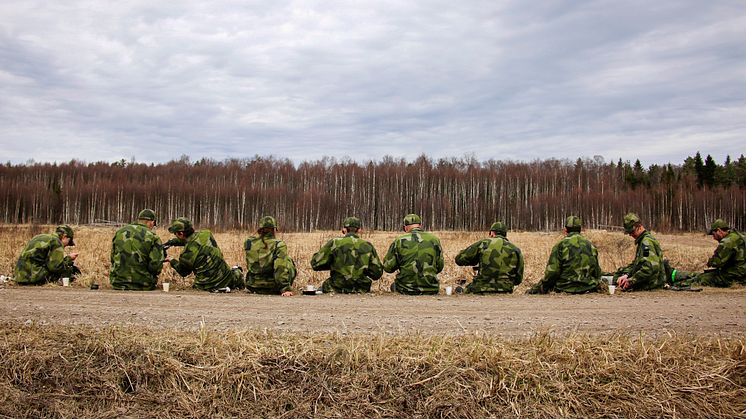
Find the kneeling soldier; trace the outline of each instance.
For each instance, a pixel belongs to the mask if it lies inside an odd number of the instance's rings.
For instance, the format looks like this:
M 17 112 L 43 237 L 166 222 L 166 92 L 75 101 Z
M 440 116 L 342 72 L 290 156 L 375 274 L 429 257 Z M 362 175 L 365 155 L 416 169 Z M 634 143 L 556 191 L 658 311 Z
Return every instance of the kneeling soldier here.
M 40 285 L 58 280 L 64 277 L 72 278 L 81 272 L 74 264 L 74 260 L 78 257 L 78 253 L 72 253 L 66 257 L 64 253 L 64 247 L 75 245 L 73 239 L 73 230 L 67 225 L 61 225 L 56 228 L 55 234 L 41 234 L 32 238 L 23 250 L 16 264 L 14 276 L 15 282 L 20 285 Z

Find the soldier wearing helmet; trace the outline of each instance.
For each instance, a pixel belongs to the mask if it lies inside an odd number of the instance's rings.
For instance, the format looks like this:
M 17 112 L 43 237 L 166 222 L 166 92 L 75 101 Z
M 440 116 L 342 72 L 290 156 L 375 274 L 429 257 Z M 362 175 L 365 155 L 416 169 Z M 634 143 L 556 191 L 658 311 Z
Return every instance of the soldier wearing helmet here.
M 137 222 L 125 226 L 117 230 L 112 240 L 111 263 L 109 278 L 112 288 L 120 290 L 152 290 L 156 287 L 157 279 L 163 268 L 164 257 L 162 244 L 158 235 L 152 231 L 157 224 L 155 211 L 149 209 L 145 209 L 139 212 Z
M 73 278 L 80 273 L 79 269 L 73 264 L 79 253 L 70 253 L 67 257 L 64 253 L 64 247 L 75 245 L 73 239 L 74 233 L 71 227 L 67 225 L 60 225 L 55 230 L 55 234 L 41 234 L 34 237 L 29 241 L 21 253 L 15 267 L 14 280 L 18 285 L 41 285 L 49 282 L 53 282 L 65 277 Z
M 281 240 L 274 238 L 277 230 L 277 222 L 272 216 L 263 216 L 259 221 L 259 226 L 256 236 L 249 237 L 244 244 L 244 248 L 247 266 L 246 287 L 250 292 L 262 294 L 279 294 L 283 296 L 293 296 L 292 285 L 296 275 L 296 269 L 293 260 L 289 257 L 286 244 Z
M 635 239 L 636 248 L 635 257 L 631 264 L 617 270 L 614 274 L 614 280 L 621 289 L 626 291 L 633 290 L 649 290 L 661 288 L 666 284 L 666 270 L 662 250 L 658 241 L 643 226 L 639 217 L 634 213 L 629 213 L 624 216 L 623 224 L 625 233 Z
M 488 238 L 478 241 L 460 252 L 455 259 L 457 266 L 475 266 L 476 274 L 472 282 L 466 286 L 465 291 L 469 293 L 513 293 L 514 287 L 522 283 L 524 270 L 524 260 L 521 250 L 507 239 L 507 227 L 504 223 L 497 221 L 491 225 Z

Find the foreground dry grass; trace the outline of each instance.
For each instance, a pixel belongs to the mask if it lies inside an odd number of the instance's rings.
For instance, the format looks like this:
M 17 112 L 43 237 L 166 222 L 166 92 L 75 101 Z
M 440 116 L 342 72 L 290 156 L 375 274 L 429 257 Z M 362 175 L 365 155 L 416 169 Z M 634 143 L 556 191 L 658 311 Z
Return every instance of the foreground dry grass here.
M 68 250 L 80 253 L 78 264 L 84 273 L 78 286 L 88 286 L 93 280 L 107 288 L 111 241 L 115 228 L 75 227 L 77 246 Z M 717 244 L 710 238 L 702 234 L 689 233 L 673 235 L 655 234 L 661 243 L 665 254 L 675 267 L 685 270 L 702 270 Z M 308 284 L 320 285 L 329 273 L 311 271 L 309 262 L 311 257 L 326 241 L 339 235 L 339 232 L 323 231 L 310 233 L 280 233 L 278 237 L 285 240 L 299 272 L 294 286 L 301 288 Z M 522 232 L 511 232 L 507 237 L 522 249 L 526 262 L 524 283 L 516 291 L 521 292 L 540 279 L 552 247 L 562 236 L 558 233 Z M 620 232 L 589 231 L 584 234 L 592 240 L 599 250 L 602 269 L 611 271 L 630 262 L 634 253 L 634 240 Z M 472 243 L 486 236 L 486 232 L 460 232 L 447 231 L 435 233 L 441 238 L 445 253 L 446 265 L 440 278 L 443 285 L 454 284 L 459 278 L 468 278 L 473 274 L 470 268 L 456 266 L 454 260 L 457 253 Z M 15 261 L 26 242 L 35 234 L 52 231 L 52 226 L 7 226 L 0 226 L 0 274 L 11 275 Z M 214 234 L 229 264 L 236 264 L 246 267 L 242 249 L 243 241 L 252 233 L 233 231 Z M 362 235 L 374 244 L 382 259 L 389 245 L 399 232 L 366 232 Z M 167 266 L 160 278 L 170 280 L 175 288 L 190 288 L 192 278 L 181 278 Z M 387 290 L 394 278 L 394 274 L 384 274 L 383 279 L 373 286 L 374 292 Z M 164 241 L 173 236 L 160 226 L 157 231 Z M 175 248 L 169 251 L 171 255 L 178 256 L 179 249 Z
M 528 339 L 507 340 L 481 335 L 469 335 L 456 338 L 425 336 L 388 336 L 292 335 L 255 332 L 217 333 L 203 329 L 194 334 L 117 328 L 104 329 L 25 326 L 5 323 L 0 326 L 0 415 L 10 417 L 457 417 L 744 417 L 746 413 L 746 348 L 742 339 L 668 337 L 652 340 L 621 335 L 602 337 L 574 336 L 558 339 L 544 333 Z

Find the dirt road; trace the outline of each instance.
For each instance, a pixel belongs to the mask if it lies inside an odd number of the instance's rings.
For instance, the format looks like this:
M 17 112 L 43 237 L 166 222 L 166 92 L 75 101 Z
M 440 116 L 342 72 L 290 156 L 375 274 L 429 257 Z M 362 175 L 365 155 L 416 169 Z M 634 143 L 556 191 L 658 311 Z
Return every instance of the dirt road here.
M 267 329 L 280 332 L 392 333 L 397 334 L 421 333 L 454 335 L 481 332 L 509 337 L 529 336 L 537 332 L 546 331 L 562 335 L 570 333 L 597 334 L 620 332 L 656 336 L 667 333 L 742 335 L 746 333 L 746 288 L 727 290 L 708 289 L 699 293 L 663 291 L 610 295 L 489 296 L 485 297 L 464 295 L 411 297 L 394 295 L 335 295 L 282 297 L 250 295 L 245 293 L 211 294 L 192 291 L 164 292 L 128 292 L 55 287 L 9 287 L 0 289 L 0 315 L 5 320 L 43 324 L 64 324 L 141 326 L 160 329 L 199 330 L 201 320 L 209 330 L 226 330 Z

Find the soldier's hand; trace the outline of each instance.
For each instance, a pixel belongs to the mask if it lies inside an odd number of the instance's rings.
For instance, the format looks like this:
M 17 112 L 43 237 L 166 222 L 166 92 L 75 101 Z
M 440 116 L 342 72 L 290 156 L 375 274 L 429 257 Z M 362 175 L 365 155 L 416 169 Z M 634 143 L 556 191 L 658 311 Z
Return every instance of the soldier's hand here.
M 628 280 L 628 275 L 624 274 L 626 275 L 620 276 L 617 280 L 618 285 L 622 290 L 626 290 L 630 285 L 629 278 Z
M 286 291 L 282 293 L 281 296 L 286 297 L 293 296 L 293 292 L 291 291 Z
M 69 256 L 71 260 L 76 260 L 79 254 L 77 253 L 70 253 Z

